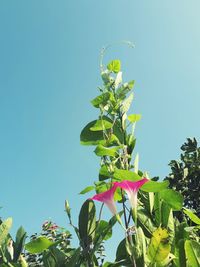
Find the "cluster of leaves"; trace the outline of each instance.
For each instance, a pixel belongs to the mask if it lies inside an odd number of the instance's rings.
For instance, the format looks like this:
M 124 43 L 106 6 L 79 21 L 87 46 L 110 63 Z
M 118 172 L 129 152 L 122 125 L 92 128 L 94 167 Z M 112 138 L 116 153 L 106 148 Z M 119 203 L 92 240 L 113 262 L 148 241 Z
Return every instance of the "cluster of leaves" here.
M 1 222 L 0 227 L 0 266 L 5 267 L 9 266 L 10 267 L 14 266 L 18 267 L 24 267 L 28 266 L 25 260 L 23 253 L 26 236 L 26 233 L 22 227 L 19 228 L 17 232 L 15 240 L 14 241 L 9 233 L 10 229 L 12 226 L 12 218 L 9 218 Z
M 71 237 L 72 239 L 71 233 L 64 228 L 62 228 L 55 224 L 50 221 L 46 221 L 42 226 L 42 232 L 38 235 L 37 233 L 33 234 L 30 238 L 30 242 L 26 244 L 25 258 L 27 262 L 28 262 L 30 267 L 43 266 L 44 257 L 49 257 L 49 255 L 57 252 L 58 255 L 58 249 L 62 254 L 63 258 L 68 259 L 69 257 L 69 253 L 70 253 L 74 252 L 70 245 Z M 51 250 L 47 255 L 46 251 L 44 255 L 44 249 L 48 245 L 48 249 L 52 244 L 56 244 L 56 250 Z
M 199 266 L 200 263 L 199 254 L 200 247 L 198 243 L 199 239 L 196 231 L 199 226 L 199 219 L 189 208 L 184 210 L 190 220 L 195 218 L 196 225 L 191 229 L 185 221 L 182 225 L 174 217 L 174 213 L 183 209 L 183 197 L 181 193 L 167 187 L 169 186 L 169 181 L 157 182 L 152 179 L 141 187 L 141 191 L 139 195 L 140 204 L 137 211 L 138 215 L 137 222 L 132 217 L 132 210 L 127 208 L 126 199 L 123 192 L 117 191 L 115 195 L 115 199 L 122 204 L 122 212 L 126 229 L 125 238 L 119 245 L 117 250 L 115 263 L 105 263 L 103 266 L 173 266 Z M 81 143 L 84 145 L 95 145 L 95 154 L 101 158 L 101 164 L 99 174 L 99 181 L 97 181 L 91 186 L 85 188 L 81 194 L 94 190 L 99 193 L 109 189 L 114 181 L 121 181 L 125 180 L 136 181 L 140 180 L 144 174 L 139 168 L 138 164 L 139 158 L 137 154 L 132 165 L 132 155 L 136 142 L 134 131 L 136 122 L 140 120 L 141 114 L 133 114 L 127 115 L 134 96 L 132 92 L 134 81 L 126 83 L 122 83 L 122 76 L 119 60 L 114 60 L 109 63 L 106 70 L 101 73 L 104 84 L 100 89 L 101 94 L 91 101 L 92 105 L 100 110 L 100 115 L 98 119 L 87 124 L 81 133 Z M 134 228 L 134 232 L 132 232 L 131 217 L 133 220 Z M 183 245 L 182 248 L 179 247 L 181 241 Z M 93 243 L 94 245 L 96 241 L 91 239 Z M 178 233 L 181 228 L 182 232 Z
M 77 266 L 86 267 L 103 266 L 104 258 L 105 257 L 104 252 L 104 248 L 103 243 L 107 240 L 112 237 L 112 229 L 115 224 L 117 220 L 115 216 L 111 218 L 108 222 L 104 220 L 98 219 L 96 213 L 96 208 L 93 201 L 87 199 L 82 206 L 79 214 L 78 227 L 73 225 L 71 219 L 71 214 L 68 202 L 66 206 L 66 211 L 69 218 L 70 223 L 74 229 L 76 233 L 79 240 L 79 247 L 77 248 L 75 256 L 70 260 L 69 266 L 74 267 L 79 267 Z
M 192 139 L 188 138 L 186 142 L 180 147 L 183 152 L 180 156 L 180 161 L 173 160 L 170 162 L 171 172 L 168 177 L 166 177 L 170 184 L 169 186 L 175 190 L 176 190 L 182 194 L 184 198 L 184 206 L 189 209 L 191 209 L 196 213 L 199 218 L 200 216 L 200 186 L 200 149 L 195 138 Z M 183 221 L 185 217 L 184 213 L 179 212 L 175 214 L 179 220 Z
M 108 265 L 109 267 L 114 266 L 133 266 L 131 258 L 134 254 L 135 262 L 136 262 L 135 266 L 154 266 L 158 267 L 165 266 L 183 267 L 190 266 L 199 266 L 200 262 L 200 258 L 199 251 L 200 253 L 199 237 L 196 231 L 200 226 L 200 220 L 196 221 L 196 227 L 191 227 L 185 222 L 180 223 L 173 215 L 174 211 L 180 210 L 182 206 L 182 201 L 178 194 L 173 196 L 169 190 L 167 189 L 159 192 L 143 194 L 141 204 L 138 208 L 138 228 L 135 233 L 135 235 L 130 236 L 133 239 L 131 247 L 127 237 L 120 243 L 117 249 L 115 263 Z M 194 214 L 190 211 L 189 215 L 192 220 L 194 215 Z M 171 195 L 172 199 L 170 202 L 168 196 Z M 169 195 L 165 196 L 167 192 Z
M 44 223 L 42 227 L 42 231 L 39 236 L 38 234 L 31 235 L 29 242 L 25 243 L 27 235 L 24 229 L 20 227 L 17 232 L 15 241 L 10 237 L 9 231 L 12 225 L 12 220 L 13 219 L 9 218 L 1 223 L 0 228 L 0 266 L 5 267 L 24 267 L 49 266 L 54 267 L 63 266 L 67 266 L 66 264 L 72 257 L 74 253 L 75 249 L 71 248 L 70 244 L 71 236 L 70 232 L 64 229 L 57 226 L 50 221 Z
M 121 62 L 113 59 L 101 73 L 103 84 L 99 89 L 100 94 L 91 101 L 92 105 L 99 110 L 99 117 L 86 125 L 81 133 L 80 138 L 82 144 L 95 146 L 94 152 L 100 159 L 100 168 L 98 178 L 93 184 L 82 190 L 81 195 L 95 190 L 97 194 L 109 190 L 114 182 L 130 181 L 135 182 L 140 180 L 145 176 L 150 180 L 142 186 L 138 194 L 138 204 L 136 212 L 129 207 L 126 196 L 123 190 L 117 189 L 114 196 L 115 200 L 119 203 L 120 211 L 108 221 L 102 220 L 103 203 L 98 211 L 93 200 L 86 200 L 81 207 L 78 220 L 78 226 L 73 225 L 71 211 L 68 201 L 64 205 L 71 226 L 80 242 L 77 248 L 70 248 L 71 233 L 50 222 L 44 223 L 40 235 L 34 234 L 26 244 L 26 233 L 22 227 L 18 231 L 14 242 L 9 233 L 12 222 L 10 218 L 0 223 L 0 267 L 23 267 L 30 266 L 59 267 L 115 267 L 119 266 L 136 267 L 200 267 L 200 250 L 198 230 L 200 229 L 200 218 L 192 212 L 187 195 L 181 194 L 183 188 L 174 188 L 179 190 L 174 190 L 170 179 L 161 182 L 149 178 L 148 174 L 139 169 L 139 157 L 137 153 L 133 160 L 133 154 L 136 142 L 134 129 L 136 124 L 141 118 L 140 114 L 128 114 L 134 96 L 133 92 L 134 81 L 123 83 L 121 68 Z M 112 236 L 114 225 L 120 221 L 123 225 L 124 237 L 117 247 L 116 252 L 115 262 L 105 262 L 104 243 Z M 182 157 L 184 164 L 180 166 L 184 174 L 186 167 L 189 182 L 196 174 L 199 165 L 195 165 L 194 172 L 188 171 L 190 166 L 194 166 L 199 159 L 198 149 L 188 149 L 186 144 L 183 148 L 186 152 Z M 175 213 L 184 211 L 188 221 L 180 221 L 175 217 Z M 195 156 L 197 160 L 191 162 L 191 158 Z M 183 195 L 187 198 L 185 203 Z M 168 188 L 170 182 L 171 188 Z

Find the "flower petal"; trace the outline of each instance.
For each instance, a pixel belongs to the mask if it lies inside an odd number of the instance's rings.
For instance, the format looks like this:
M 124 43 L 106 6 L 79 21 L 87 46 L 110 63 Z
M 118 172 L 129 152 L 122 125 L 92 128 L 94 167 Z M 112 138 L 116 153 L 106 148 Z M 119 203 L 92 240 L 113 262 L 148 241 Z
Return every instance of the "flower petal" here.
M 106 191 L 95 195 L 91 198 L 89 199 L 94 200 L 95 200 L 105 203 L 106 205 L 110 210 L 113 214 L 117 214 L 117 211 L 114 200 L 114 194 L 117 187 L 115 184 L 114 184 L 112 188 Z
M 125 190 L 138 191 L 141 186 L 148 181 L 150 181 L 146 178 L 144 178 L 142 179 L 134 182 L 127 180 L 123 180 L 125 181 L 119 182 L 117 183 L 118 187 L 119 187 Z
M 146 178 L 145 178 L 138 181 L 134 182 L 127 180 L 125 180 L 121 182 L 116 182 L 115 184 L 116 186 L 122 188 L 120 189 L 124 189 L 127 194 L 128 197 L 132 208 L 136 208 L 137 204 L 137 193 L 139 189 L 142 185 L 148 181 L 150 181 Z

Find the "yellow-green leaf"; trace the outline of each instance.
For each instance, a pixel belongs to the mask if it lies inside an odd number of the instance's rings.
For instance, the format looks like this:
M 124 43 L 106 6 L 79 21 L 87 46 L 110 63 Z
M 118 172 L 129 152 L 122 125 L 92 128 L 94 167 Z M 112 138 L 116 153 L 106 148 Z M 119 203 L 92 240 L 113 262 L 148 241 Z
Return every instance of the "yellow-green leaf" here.
M 193 240 L 186 240 L 185 243 L 185 250 L 187 261 L 187 266 L 190 267 L 199 267 L 200 265 L 200 244 Z
M 131 114 L 127 117 L 129 121 L 133 123 L 139 121 L 141 118 L 141 114 Z
M 117 154 L 117 152 L 120 148 L 120 146 L 109 148 L 105 147 L 102 145 L 98 145 L 94 151 L 96 155 L 101 157 L 104 156 L 108 156 L 115 157 Z
M 97 120 L 94 125 L 89 129 L 92 131 L 99 131 L 108 129 L 112 128 L 113 124 L 112 121 L 111 121 L 104 119 L 99 119 L 101 120 Z
M 156 267 L 164 267 L 169 266 L 169 263 L 176 258 L 175 255 L 174 255 L 171 253 L 169 253 L 168 257 L 163 261 L 156 265 Z
M 19 260 L 20 265 L 21 263 L 20 267 L 28 267 L 28 263 L 27 262 L 23 256 L 24 255 L 20 255 Z
M 91 102 L 94 107 L 99 108 L 101 104 L 102 105 L 105 106 L 110 98 L 111 93 L 110 92 L 106 92 L 102 94 L 93 99 Z
M 7 219 L 1 223 L 0 228 L 0 246 L 2 246 L 6 239 L 8 235 L 10 229 L 12 225 L 12 218 L 9 218 Z
M 191 220 L 193 222 L 196 224 L 200 225 L 200 218 L 191 211 L 191 210 L 184 208 L 183 212 L 184 210 L 184 212 Z
M 120 60 L 116 59 L 117 60 L 113 60 L 107 65 L 107 69 L 110 71 L 115 72 L 113 73 L 118 73 L 119 72 L 121 68 L 121 64 Z
M 31 241 L 25 245 L 25 247 L 29 252 L 34 254 L 35 253 L 40 253 L 47 249 L 54 244 L 54 243 L 47 238 L 48 237 L 43 236 L 39 236 L 39 237 Z
M 170 252 L 171 248 L 171 246 L 168 239 L 169 235 L 166 229 L 163 229 L 159 227 L 156 231 L 153 232 L 153 235 L 151 239 L 147 254 L 149 259 L 151 262 L 152 263 L 160 263 L 165 260 L 168 256 Z
M 95 187 L 93 186 L 89 186 L 85 188 L 78 194 L 85 194 L 95 189 Z

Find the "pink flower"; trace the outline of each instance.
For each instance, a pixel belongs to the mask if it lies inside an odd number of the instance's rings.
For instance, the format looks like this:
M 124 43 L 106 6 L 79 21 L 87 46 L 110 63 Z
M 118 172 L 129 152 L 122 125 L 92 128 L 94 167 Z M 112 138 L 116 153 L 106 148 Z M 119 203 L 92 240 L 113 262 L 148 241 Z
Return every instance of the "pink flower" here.
M 112 188 L 102 193 L 97 194 L 92 197 L 91 200 L 95 200 L 105 203 L 105 205 L 109 208 L 111 212 L 115 215 L 117 214 L 117 210 L 116 207 L 114 200 L 114 194 L 117 187 L 116 183 L 115 183 Z
M 149 181 L 147 178 L 142 178 L 144 179 L 134 182 L 127 180 L 125 180 L 121 182 L 116 182 L 113 184 L 117 187 L 120 187 L 122 189 L 126 192 L 130 202 L 132 209 L 135 209 L 137 206 L 137 194 L 140 187 L 145 183 Z

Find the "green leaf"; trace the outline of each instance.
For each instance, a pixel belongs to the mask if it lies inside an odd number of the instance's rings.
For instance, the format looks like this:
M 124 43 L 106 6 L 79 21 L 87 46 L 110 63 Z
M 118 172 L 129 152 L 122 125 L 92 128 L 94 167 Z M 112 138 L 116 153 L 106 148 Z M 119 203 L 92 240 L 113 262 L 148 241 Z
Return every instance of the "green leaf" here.
M 55 243 L 51 241 L 46 237 L 44 236 L 39 236 L 39 237 L 31 241 L 25 245 L 26 250 L 33 254 L 36 253 L 40 253 L 47 249 Z
M 99 105 L 105 106 L 110 98 L 111 94 L 110 92 L 106 92 L 102 94 L 93 99 L 91 102 L 94 107 L 98 108 L 101 106 Z
M 133 100 L 134 95 L 133 94 L 132 92 L 123 102 L 122 104 L 121 111 L 124 115 L 125 112 L 126 114 L 129 109 Z
M 170 262 L 171 262 L 175 259 L 175 255 L 174 255 L 171 253 L 169 253 L 168 257 L 164 260 L 157 264 L 156 267 L 164 267 L 169 266 Z
M 116 76 L 115 83 L 115 89 L 119 87 L 119 86 L 122 82 L 122 72 L 121 71 L 119 72 L 118 73 Z
M 162 201 L 161 206 L 161 216 L 162 220 L 161 218 L 162 225 L 163 227 L 168 228 L 168 224 L 171 210 L 171 208 L 167 203 Z
M 176 259 L 174 261 L 177 267 L 186 267 L 186 258 L 184 245 L 185 241 L 184 239 L 180 239 L 176 247 L 175 248 L 175 253 Z
M 169 183 L 168 181 L 158 182 L 156 182 L 151 180 L 147 182 L 141 187 L 141 191 L 142 190 L 146 192 L 160 192 L 162 190 L 166 189 L 168 187 Z
M 181 209 L 183 205 L 183 196 L 178 192 L 171 189 L 165 189 L 160 192 L 160 196 L 173 210 L 177 211 Z
M 127 260 L 115 261 L 114 263 L 108 262 L 104 263 L 103 267 L 119 267 L 126 266 L 131 267 L 131 263 L 129 259 L 125 259 Z
M 113 122 L 104 116 L 104 119 L 97 120 L 93 126 L 91 127 L 90 128 L 91 131 L 99 131 L 106 130 L 112 128 L 113 124 Z
M 139 208 L 137 214 L 138 225 L 141 227 L 147 237 L 149 238 L 151 237 L 153 232 L 154 232 L 156 228 L 152 220 L 151 221 L 151 216 L 146 209 L 143 209 Z
M 26 233 L 23 227 L 21 226 L 18 230 L 16 236 L 16 240 L 14 244 L 14 261 L 17 261 L 19 258 L 20 254 L 21 254 L 24 247 L 26 237 Z
M 162 203 L 162 199 L 160 197 L 160 193 L 158 192 L 156 192 L 154 198 L 154 206 L 155 218 L 155 222 L 157 226 L 160 226 L 161 224 L 162 218 L 161 209 Z
M 99 172 L 99 180 L 102 181 L 107 179 L 111 177 L 111 169 L 109 173 L 108 166 L 104 165 L 102 165 Z
M 69 261 L 68 261 L 66 265 L 65 263 L 65 267 L 77 267 L 81 265 L 78 265 L 79 259 L 81 255 L 81 249 L 79 248 L 77 249 L 76 249 L 73 255 Z
M 161 208 L 161 219 L 162 217 L 161 222 L 163 227 L 168 229 L 169 235 L 169 239 L 171 243 L 173 242 L 175 233 L 175 229 L 174 222 L 173 213 L 171 208 L 166 202 L 162 201 Z
M 110 188 L 108 188 L 109 186 L 109 182 L 107 185 L 107 183 L 103 181 L 98 181 L 100 182 L 95 182 L 95 187 L 96 185 L 95 189 L 97 194 L 104 192 Z
M 178 267 L 186 267 L 186 258 L 185 251 L 184 247 L 185 239 L 188 239 L 189 237 L 188 233 L 185 230 L 186 226 L 187 228 L 187 223 L 185 222 L 179 223 L 179 221 L 177 220 L 175 220 L 175 233 L 174 244 L 175 249 L 174 253 L 176 257 L 174 260 L 175 266 Z
M 146 241 L 144 233 L 141 227 L 137 228 L 137 233 L 136 231 L 137 239 L 138 244 L 135 245 L 139 247 L 138 255 L 139 253 L 137 261 L 138 262 L 138 266 L 145 266 L 146 260 L 147 260 L 146 257 Z
M 114 172 L 113 177 L 117 180 L 121 181 L 125 180 L 136 181 L 141 180 L 141 177 L 139 175 L 132 171 L 118 169 L 116 168 Z
M 177 246 L 180 240 L 188 239 L 189 237 L 188 231 L 187 233 L 185 230 L 188 226 L 186 222 L 179 223 L 176 219 L 175 223 L 176 221 L 175 228 L 175 243 Z
M 117 73 L 119 72 L 121 68 L 121 64 L 120 60 L 116 59 L 118 60 L 113 60 L 107 65 L 107 69 L 112 72 Z
M 138 174 L 139 166 L 139 154 L 137 153 L 134 160 L 134 171 L 137 175 Z
M 63 267 L 65 266 L 66 256 L 62 251 L 55 247 L 51 247 L 49 250 L 44 252 L 43 255 L 43 262 L 45 267 Z
M 128 134 L 130 135 L 127 135 L 126 139 L 127 147 L 127 151 L 129 155 L 131 155 L 135 147 L 136 143 L 136 139 L 132 134 Z
M 103 71 L 101 73 L 101 77 L 105 85 L 109 85 L 109 84 L 111 80 L 110 74 L 108 70 Z
M 19 259 L 20 266 L 18 267 L 28 267 L 28 264 L 23 255 L 21 254 L 19 258 Z
M 91 127 L 93 127 L 97 121 L 98 120 L 94 120 L 86 125 L 82 131 L 80 136 L 81 144 L 84 145 L 96 145 L 100 143 L 104 143 L 104 140 L 103 131 L 99 131 L 95 132 L 91 131 Z
M 186 240 L 185 243 L 185 250 L 187 261 L 187 266 L 190 267 L 199 267 L 200 265 L 200 244 L 193 240 Z
M 134 123 L 140 120 L 141 118 L 141 114 L 130 114 L 132 115 L 128 115 L 128 117 L 127 117 L 130 122 L 133 123 Z
M 154 197 L 155 197 L 153 192 L 148 192 L 148 199 L 147 197 L 148 201 L 148 205 L 150 214 L 152 214 L 153 209 L 154 205 Z
M 129 257 L 126 250 L 126 239 L 123 239 L 119 244 L 117 248 L 116 255 L 116 261 L 124 260 L 125 259 L 129 258 Z
M 113 131 L 114 135 L 118 138 L 119 141 L 122 145 L 124 138 L 124 134 L 121 128 L 121 122 L 118 121 L 120 120 L 116 120 L 114 125 L 113 127 Z
M 189 217 L 191 221 L 198 225 L 200 225 L 200 218 L 191 211 L 191 210 L 184 208 L 183 210 L 185 214 Z
M 93 201 L 91 200 L 86 200 L 82 206 L 79 215 L 79 232 L 81 241 L 83 246 L 86 247 L 91 243 L 95 235 L 96 221 L 96 209 Z
M 114 134 L 110 135 L 110 139 L 106 141 L 105 141 L 103 133 L 103 131 L 91 131 L 91 128 L 96 124 L 97 120 L 94 120 L 86 125 L 82 131 L 80 136 L 80 140 L 82 145 L 97 145 L 99 144 L 112 146 L 110 145 L 118 145 L 119 142 L 117 137 Z
M 153 235 L 151 239 L 147 254 L 149 259 L 151 262 L 152 263 L 159 263 L 165 260 L 168 256 L 170 252 L 171 248 L 171 247 L 168 240 L 168 233 L 166 229 L 158 228 L 153 234 Z
M 12 226 L 12 218 L 9 218 L 7 219 L 1 223 L 0 228 L 0 246 L 2 246 L 6 240 L 9 233 L 9 231 Z
M 116 92 L 117 96 L 122 100 L 125 99 L 127 93 L 130 92 L 134 85 L 135 81 L 134 80 L 132 81 L 128 82 L 130 83 L 125 83 L 118 88 Z
M 71 221 L 71 210 L 68 200 L 65 200 L 65 210 L 70 221 Z
M 93 186 L 89 186 L 87 187 L 80 192 L 79 194 L 85 194 L 95 189 L 95 187 Z
M 54 255 L 52 255 L 50 251 L 45 252 L 44 250 L 43 255 L 43 256 L 42 260 L 45 267 L 57 267 L 56 260 L 54 257 Z
M 102 236 L 101 240 L 103 241 L 104 240 L 109 240 L 107 239 L 111 238 L 112 234 L 112 227 L 110 227 L 109 223 L 107 221 L 103 220 L 102 220 L 100 221 L 99 221 L 97 225 L 96 232 L 95 240 L 99 239 L 100 237 L 101 236 Z M 94 242 L 95 244 L 95 241 Z
M 144 192 L 140 191 L 139 193 L 139 197 L 141 201 L 145 207 L 145 208 L 150 214 L 151 215 L 152 215 L 154 204 L 154 193 L 152 192 Z
M 116 223 L 117 222 L 117 218 L 118 217 L 114 216 L 109 220 L 109 222 L 103 225 L 105 227 L 103 227 L 104 229 L 103 230 L 101 226 L 102 231 L 101 232 L 99 228 L 98 230 L 98 224 L 97 226 L 97 230 L 94 240 L 94 246 L 92 252 L 95 253 L 98 249 L 101 244 L 102 244 L 103 240 L 105 240 L 109 238 L 113 227 Z M 121 216 L 122 214 L 122 212 L 121 212 L 117 215 Z
M 135 82 L 134 80 L 130 80 L 132 81 L 128 82 L 128 87 L 130 91 L 134 86 Z
M 111 148 L 107 148 L 102 145 L 98 145 L 94 151 L 96 155 L 101 157 L 106 156 L 115 157 L 117 156 L 117 152 L 120 148 L 120 146 Z

